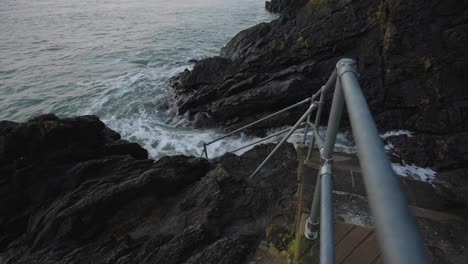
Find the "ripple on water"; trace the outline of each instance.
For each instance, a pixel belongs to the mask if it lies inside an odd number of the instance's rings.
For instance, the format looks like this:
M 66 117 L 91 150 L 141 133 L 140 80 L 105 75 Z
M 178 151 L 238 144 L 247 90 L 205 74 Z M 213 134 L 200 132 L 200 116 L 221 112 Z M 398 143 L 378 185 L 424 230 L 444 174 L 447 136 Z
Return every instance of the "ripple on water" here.
M 66 46 L 51 46 L 40 50 L 41 52 L 46 51 L 58 51 L 63 50 L 67 48 Z

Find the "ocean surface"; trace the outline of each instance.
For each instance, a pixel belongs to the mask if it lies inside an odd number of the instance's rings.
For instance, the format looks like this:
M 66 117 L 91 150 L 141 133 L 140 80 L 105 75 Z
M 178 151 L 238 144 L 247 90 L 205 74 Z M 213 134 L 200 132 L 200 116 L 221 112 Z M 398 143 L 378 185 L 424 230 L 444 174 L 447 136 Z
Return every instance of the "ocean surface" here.
M 218 130 L 192 130 L 182 118 L 173 118 L 166 109 L 171 97 L 168 78 L 192 66 L 188 60 L 218 55 L 220 49 L 238 32 L 261 22 L 270 21 L 276 17 L 264 10 L 264 0 L 83 0 L 79 1 L 59 0 L 1 0 L 0 8 L 0 120 L 23 121 L 44 113 L 54 113 L 61 117 L 91 114 L 99 116 L 108 126 L 117 131 L 126 139 L 138 142 L 147 149 L 154 159 L 165 155 L 184 154 L 198 155 L 202 143 L 222 135 Z M 212 145 L 208 150 L 211 156 L 220 154 L 252 140 L 239 136 Z

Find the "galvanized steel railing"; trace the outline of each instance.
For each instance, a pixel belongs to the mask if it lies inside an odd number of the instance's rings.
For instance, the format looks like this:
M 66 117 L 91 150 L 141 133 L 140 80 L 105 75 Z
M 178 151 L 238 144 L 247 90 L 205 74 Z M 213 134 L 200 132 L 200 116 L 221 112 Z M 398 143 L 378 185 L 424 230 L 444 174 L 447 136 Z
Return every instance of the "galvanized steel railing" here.
M 223 136 L 206 143 L 203 143 L 203 150 L 200 156 L 208 159 L 208 154 L 207 147 L 212 144 L 244 130 L 253 126 L 261 122 L 285 112 L 292 109 L 305 104 L 311 102 L 310 106 L 306 113 L 310 113 L 317 108 L 317 102 L 313 101 L 321 94 L 321 90 L 316 93 L 310 98 L 305 99 L 297 103 L 287 107 L 269 115 L 235 130 Z M 272 153 L 273 155 L 279 147 L 301 126 L 306 125 L 306 123 L 303 123 L 304 119 L 308 117 L 309 115 L 304 114 L 301 118 L 292 128 L 283 130 L 263 138 L 257 141 L 232 151 L 228 151 L 233 153 L 251 146 L 265 141 L 276 136 L 283 134 L 289 131 L 287 135 L 275 149 Z M 257 168 L 256 172 L 251 175 L 251 177 L 255 175 L 258 171 L 271 156 L 270 156 Z
M 380 137 L 359 84 L 355 61 L 350 59 L 342 59 L 337 64 L 336 68 L 324 86 L 310 98 L 293 105 L 236 130 L 220 138 L 205 144 L 202 155 L 208 158 L 206 146 L 283 112 L 303 104 L 310 102 L 310 106 L 292 128 L 282 131 L 244 147 L 247 147 L 283 133 L 289 132 L 249 177 L 253 177 L 274 154 L 285 141 L 302 125 L 306 125 L 303 141 L 305 144 L 308 130 L 312 128 L 312 135 L 306 160 L 310 159 L 313 147 L 316 143 L 320 151 L 322 163 L 317 180 L 310 214 L 305 224 L 305 236 L 310 239 L 316 239 L 320 236 L 320 263 L 335 263 L 334 240 L 334 221 L 332 196 L 333 176 L 332 168 L 334 147 L 345 102 L 349 116 L 370 207 L 372 213 L 375 218 L 377 238 L 386 263 L 401 264 L 412 264 L 429 263 L 422 240 L 414 220 L 410 214 L 407 204 L 396 177 L 393 172 Z M 325 93 L 334 86 L 335 89 L 327 127 L 325 140 L 319 135 L 318 130 L 323 109 Z M 314 123 L 311 122 L 312 112 L 317 110 Z M 320 94 L 319 102 L 315 101 Z
M 427 257 L 423 243 L 413 218 L 410 214 L 407 204 L 396 177 L 393 172 L 380 137 L 359 84 L 355 60 L 343 59 L 338 62 L 335 70 L 325 86 L 325 90 L 335 83 L 335 90 L 328 123 L 326 137 L 322 146 L 315 126 L 313 136 L 318 144 L 322 161 L 322 165 L 318 176 L 309 218 L 306 222 L 305 236 L 314 240 L 320 232 L 320 257 L 321 263 L 335 263 L 334 249 L 333 227 L 334 223 L 332 195 L 333 175 L 332 171 L 333 151 L 340 121 L 345 103 L 347 108 L 354 138 L 356 143 L 359 160 L 371 210 L 375 218 L 377 238 L 386 263 L 428 263 Z M 316 126 L 320 121 L 321 108 L 316 118 Z M 310 144 L 308 157 L 313 146 Z

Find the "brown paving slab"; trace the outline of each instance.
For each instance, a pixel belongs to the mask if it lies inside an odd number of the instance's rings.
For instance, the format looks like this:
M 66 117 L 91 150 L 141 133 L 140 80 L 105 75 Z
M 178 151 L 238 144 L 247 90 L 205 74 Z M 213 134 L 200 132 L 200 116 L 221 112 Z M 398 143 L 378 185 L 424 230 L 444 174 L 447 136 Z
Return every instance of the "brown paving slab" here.
M 336 263 L 339 263 L 345 259 L 370 233 L 371 231 L 367 229 L 362 227 L 356 226 L 353 230 L 346 235 L 336 246 Z
M 336 223 L 335 226 L 334 233 L 334 237 L 335 245 L 336 245 L 344 239 L 348 233 L 350 233 L 354 227 L 353 225 L 344 223 Z
M 375 233 L 371 232 L 369 236 L 356 247 L 341 263 L 346 264 L 369 264 L 373 263 L 375 259 L 379 257 L 380 253 L 380 249 Z
M 336 263 L 359 264 L 368 264 L 379 263 L 380 249 L 373 231 L 362 227 L 344 223 L 335 223 L 335 239 Z M 299 244 L 296 261 L 298 263 L 306 263 L 310 264 L 319 262 L 319 240 L 313 241 L 309 241 L 302 236 L 299 241 Z M 308 216 L 304 213 L 301 220 L 305 221 Z M 299 229 L 301 236 L 303 232 L 303 227 Z

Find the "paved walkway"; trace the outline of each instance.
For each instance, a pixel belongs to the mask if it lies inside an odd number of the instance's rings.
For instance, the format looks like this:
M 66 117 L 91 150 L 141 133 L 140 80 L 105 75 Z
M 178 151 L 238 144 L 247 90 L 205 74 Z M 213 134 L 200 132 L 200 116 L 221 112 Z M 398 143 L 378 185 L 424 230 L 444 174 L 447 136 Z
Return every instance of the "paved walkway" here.
M 368 213 L 366 194 L 358 159 L 355 155 L 341 154 L 334 154 L 334 184 L 335 228 L 335 243 L 336 263 L 365 264 L 383 263 L 380 247 L 373 229 L 372 217 Z M 319 241 L 309 241 L 304 236 L 304 224 L 309 214 L 320 162 L 318 152 L 314 151 L 311 161 L 304 164 L 306 153 L 305 146 L 298 146 L 298 200 L 295 225 L 297 246 L 294 255 L 294 263 L 319 263 Z M 401 187 L 407 198 L 410 209 L 414 216 L 424 221 L 419 221 L 419 227 L 425 239 L 438 233 L 430 230 L 439 224 L 464 223 L 463 219 L 458 216 L 443 212 L 447 205 L 446 199 L 434 188 L 429 184 L 407 178 L 399 177 Z M 359 197 L 361 204 L 357 205 L 347 201 L 348 197 Z M 439 263 L 428 249 L 428 253 L 433 263 Z M 343 213 L 348 214 L 347 218 L 340 217 Z

